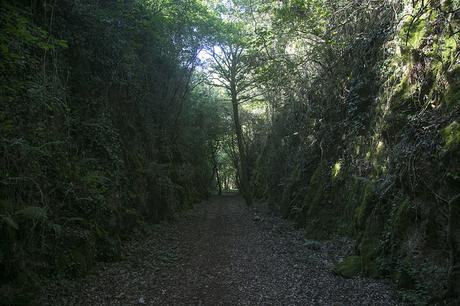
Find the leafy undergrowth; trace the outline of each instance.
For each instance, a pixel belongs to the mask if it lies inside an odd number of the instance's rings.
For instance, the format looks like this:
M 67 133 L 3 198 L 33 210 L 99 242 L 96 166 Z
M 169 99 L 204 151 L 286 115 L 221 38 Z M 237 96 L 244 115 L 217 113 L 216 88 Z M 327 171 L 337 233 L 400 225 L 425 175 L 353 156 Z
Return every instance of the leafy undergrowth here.
M 211 126 L 219 123 L 219 115 L 210 98 L 190 94 L 187 79 L 194 69 L 182 67 L 181 63 L 190 60 L 189 48 L 196 49 L 212 35 L 204 27 L 203 21 L 214 22 L 212 15 L 201 3 L 195 2 L 192 11 L 167 2 L 158 12 L 146 1 L 111 1 L 107 2 L 81 1 L 8 1 L 0 1 L 0 274 L 0 304 L 27 304 L 30 294 L 48 277 L 61 276 L 75 279 L 86 274 L 97 261 L 117 261 L 121 255 L 121 240 L 146 231 L 150 225 L 171 217 L 175 211 L 186 209 L 208 195 L 209 176 L 212 172 L 208 142 L 218 135 Z M 203 31 L 200 35 L 188 33 L 178 25 Z M 171 19 L 170 15 L 180 15 L 181 19 Z M 175 80 L 165 85 L 161 80 Z

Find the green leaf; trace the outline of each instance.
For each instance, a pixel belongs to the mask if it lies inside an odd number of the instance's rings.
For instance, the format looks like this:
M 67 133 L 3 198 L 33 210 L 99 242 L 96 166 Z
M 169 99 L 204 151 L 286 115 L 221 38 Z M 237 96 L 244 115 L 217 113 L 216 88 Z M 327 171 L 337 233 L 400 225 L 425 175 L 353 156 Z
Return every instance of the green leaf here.
M 56 43 L 59 47 L 66 48 L 68 48 L 68 44 L 67 41 L 63 40 L 57 40 Z

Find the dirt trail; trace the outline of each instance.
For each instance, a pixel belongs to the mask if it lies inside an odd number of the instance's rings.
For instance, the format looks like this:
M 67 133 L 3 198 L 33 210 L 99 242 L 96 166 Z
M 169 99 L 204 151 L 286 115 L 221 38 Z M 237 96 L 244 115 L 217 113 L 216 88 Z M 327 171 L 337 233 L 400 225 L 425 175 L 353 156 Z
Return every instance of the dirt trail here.
M 396 296 L 387 284 L 377 281 L 363 278 L 347 279 L 335 275 L 331 270 L 335 262 L 345 253 L 349 243 L 308 241 L 304 238 L 301 231 L 296 230 L 285 220 L 270 215 L 263 205 L 248 209 L 239 196 L 223 196 L 198 205 L 175 222 L 159 225 L 153 234 L 141 241 L 134 242 L 126 246 L 125 260 L 119 262 L 102 264 L 90 275 L 84 279 L 51 285 L 43 291 L 40 303 L 44 305 L 255 305 L 397 305 Z

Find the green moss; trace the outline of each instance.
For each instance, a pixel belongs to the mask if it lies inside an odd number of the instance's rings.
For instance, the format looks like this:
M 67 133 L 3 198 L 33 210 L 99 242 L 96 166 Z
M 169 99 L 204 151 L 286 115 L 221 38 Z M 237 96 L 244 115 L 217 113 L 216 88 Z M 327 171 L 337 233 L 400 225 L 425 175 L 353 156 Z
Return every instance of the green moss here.
M 366 182 L 365 185 L 363 194 L 362 199 L 359 206 L 355 209 L 354 220 L 355 227 L 358 229 L 362 229 L 364 226 L 366 220 L 372 208 L 372 202 L 374 194 L 374 187 L 373 183 L 369 182 Z
M 283 191 L 281 199 L 281 212 L 283 216 L 287 217 L 290 215 L 291 211 L 292 202 L 294 195 L 295 188 L 294 188 L 296 183 L 300 181 L 301 170 L 300 167 L 294 167 L 284 188 Z
M 447 74 L 446 76 L 449 83 L 452 84 L 456 84 L 460 83 L 460 65 L 454 65 L 448 69 Z
M 409 35 L 408 44 L 414 48 L 419 48 L 422 42 L 422 41 L 426 34 L 426 20 L 422 19 L 418 22 L 417 22 L 415 26 Z
M 362 260 L 361 256 L 349 256 L 335 266 L 334 271 L 336 274 L 349 278 L 351 278 L 358 275 L 358 274 L 362 273 Z
M 456 121 L 454 121 L 442 130 L 442 136 L 445 143 L 445 148 L 449 150 L 452 150 L 458 148 L 460 144 L 460 124 Z
M 446 107 L 450 108 L 456 105 L 460 102 L 460 86 L 456 85 L 452 86 L 449 86 L 449 87 L 445 95 L 443 100 Z
M 423 40 L 427 33 L 427 22 L 426 18 L 419 18 L 413 22 L 413 17 L 409 17 L 404 24 L 400 32 L 400 38 L 403 42 L 407 42 L 408 47 L 415 49 L 419 48 L 422 44 Z M 407 49 L 404 49 L 403 52 L 407 51 Z
M 400 82 L 396 86 L 393 92 L 391 99 L 391 110 L 398 110 L 402 107 L 407 104 L 413 103 L 414 99 L 414 93 L 416 92 L 417 88 L 416 84 L 410 84 L 409 77 L 406 72 L 401 78 Z
M 356 206 L 360 204 L 362 194 L 365 187 L 366 183 L 363 179 L 355 177 L 350 177 L 346 182 L 344 188 L 341 193 L 340 203 L 344 206 L 340 216 L 338 227 L 338 233 L 345 235 L 353 235 L 354 229 L 354 224 L 349 220 L 353 220 L 356 208 Z
M 304 200 L 305 214 L 306 221 L 305 224 L 306 233 L 309 237 L 317 239 L 328 239 L 332 235 L 337 233 L 341 219 L 346 217 L 347 215 L 337 214 L 337 210 L 343 211 L 343 205 L 342 201 L 344 192 L 344 185 L 342 184 L 331 187 L 330 167 L 328 167 L 326 163 L 321 163 L 316 169 L 310 180 L 307 191 L 307 195 Z
M 359 251 L 362 258 L 363 272 L 367 275 L 374 277 L 379 277 L 381 274 L 376 261 L 378 258 L 380 250 L 380 238 L 382 234 L 384 227 L 384 221 L 381 216 L 377 211 L 373 211 L 372 214 L 369 212 L 370 217 L 368 219 L 359 244 Z
M 434 58 L 434 59 L 431 64 L 431 71 L 434 76 L 436 76 L 436 78 L 440 78 L 439 77 L 443 72 L 443 66 L 444 66 L 442 61 L 435 59 L 435 55 L 436 56 L 435 54 L 431 55 L 428 55 Z
M 393 237 L 396 238 L 402 238 L 407 229 L 410 225 L 411 220 L 410 217 L 410 202 L 407 198 L 397 205 L 397 209 L 395 215 L 393 226 Z
M 309 215 L 313 214 L 313 213 L 317 208 L 321 201 L 323 192 L 324 185 L 323 182 L 325 175 L 323 178 L 323 169 L 324 165 L 320 164 L 315 171 L 311 177 L 310 180 L 308 187 L 309 192 L 312 196 L 308 199 L 309 203 L 305 203 L 309 206 L 308 213 Z
M 457 48 L 457 43 L 455 37 L 456 36 L 452 36 L 444 39 L 444 43 L 442 47 L 441 57 L 443 62 L 451 62 L 455 55 L 455 52 Z
M 336 162 L 332 168 L 331 173 L 333 179 L 337 178 L 340 175 L 342 166 L 342 160 L 341 162 L 340 160 Z

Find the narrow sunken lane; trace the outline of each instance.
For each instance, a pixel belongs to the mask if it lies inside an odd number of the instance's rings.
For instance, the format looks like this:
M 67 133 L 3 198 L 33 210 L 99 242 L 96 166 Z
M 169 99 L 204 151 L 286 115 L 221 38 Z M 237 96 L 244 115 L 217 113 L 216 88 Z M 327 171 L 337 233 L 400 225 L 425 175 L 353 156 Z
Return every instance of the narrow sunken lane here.
M 379 281 L 362 278 L 348 279 L 333 274 L 332 268 L 349 243 L 345 242 L 318 242 L 306 240 L 301 231 L 294 229 L 287 221 L 269 214 L 262 203 L 253 208 L 247 208 L 239 196 L 222 196 L 198 205 L 173 222 L 159 225 L 154 233 L 147 238 L 126 245 L 126 257 L 122 262 L 100 264 L 90 276 L 78 281 L 51 285 L 43 291 L 41 303 L 45 305 L 244 305 L 398 305 L 396 295 L 389 286 Z

